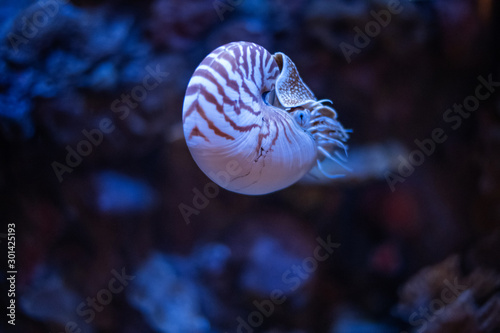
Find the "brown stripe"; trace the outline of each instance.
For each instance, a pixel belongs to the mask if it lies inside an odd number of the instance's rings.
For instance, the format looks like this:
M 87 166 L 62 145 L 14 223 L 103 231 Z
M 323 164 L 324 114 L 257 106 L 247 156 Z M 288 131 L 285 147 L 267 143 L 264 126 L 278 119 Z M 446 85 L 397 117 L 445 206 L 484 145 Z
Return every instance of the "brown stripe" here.
M 233 100 L 229 99 L 229 98 L 226 94 L 224 89 L 213 75 L 212 73 L 208 72 L 211 76 L 209 77 L 205 77 L 204 75 L 204 78 L 211 82 L 217 87 L 217 91 L 219 95 L 223 98 L 223 103 L 225 104 L 229 104 L 231 105 L 235 103 Z M 192 90 L 198 93 L 202 90 L 208 90 L 205 86 L 200 83 L 190 86 L 187 90 L 186 95 L 188 95 L 191 93 L 190 88 L 193 87 L 193 89 Z M 235 110 L 238 115 L 241 111 L 235 109 Z
M 226 60 L 231 66 L 231 70 L 233 73 L 236 72 L 238 64 L 236 63 L 235 59 L 231 53 L 229 52 L 225 53 L 220 56 L 220 59 Z
M 243 47 L 244 52 L 242 55 L 240 48 L 237 46 L 232 47 L 228 50 L 234 50 L 234 57 L 231 59 L 227 59 L 232 66 L 232 70 L 234 74 L 238 74 L 242 80 L 242 84 L 241 88 L 249 95 L 250 95 L 255 102 L 258 102 L 260 96 L 256 96 L 251 90 L 246 83 L 246 80 L 252 80 L 249 74 L 248 64 L 246 60 L 246 56 L 248 48 L 255 45 L 251 44 L 252 45 Z M 243 60 L 243 66 L 240 66 L 238 61 L 241 57 Z M 241 70 L 246 67 L 246 74 Z
M 226 80 L 226 85 L 237 92 L 239 92 L 240 88 L 237 82 L 237 81 L 230 79 L 229 74 L 224 66 L 219 63 L 214 63 L 212 67 L 211 68 L 224 78 L 225 82 Z M 199 76 L 201 76 L 207 78 L 205 71 L 208 71 L 204 69 L 200 69 L 202 75 Z M 200 75 L 196 73 L 195 71 L 195 74 Z
M 272 63 L 273 57 L 270 53 L 266 53 L 266 57 L 267 57 L 265 62 L 265 66 L 263 67 L 267 68 L 270 64 L 271 61 Z
M 252 81 L 258 86 L 260 85 L 256 82 L 255 75 L 257 63 L 257 56 L 258 58 L 257 51 L 256 52 L 255 48 L 250 48 L 250 57 L 251 61 L 253 61 L 251 68 L 252 68 Z M 262 64 L 262 58 L 261 60 L 261 66 Z
M 207 142 L 209 142 L 208 138 L 201 132 L 197 126 L 195 126 L 191 131 L 191 132 L 188 139 L 190 139 L 195 136 L 197 136 L 201 137 Z
M 217 87 L 219 93 L 223 98 L 223 103 L 231 105 L 238 104 L 239 108 L 234 107 L 235 112 L 237 115 L 241 114 L 241 108 L 255 115 L 260 115 L 262 111 L 255 111 L 249 106 L 243 103 L 240 97 L 239 101 L 234 101 L 228 98 L 223 92 L 224 90 L 220 84 L 213 80 L 216 80 L 214 76 L 213 78 L 205 78 L 214 83 Z M 202 90 L 206 90 L 206 87 L 199 83 L 195 84 L 189 86 L 186 92 L 186 96 L 197 94 L 201 94 Z
M 214 96 L 206 91 L 207 90 L 202 90 L 201 93 L 209 103 L 213 104 L 216 108 L 218 112 L 224 116 L 225 121 L 229 123 L 233 129 L 238 131 L 241 132 L 245 132 L 249 131 L 254 128 L 259 126 L 258 124 L 254 124 L 245 126 L 240 126 L 235 123 L 224 111 L 222 105 L 220 105 Z
M 261 76 L 261 86 L 263 87 L 265 83 L 266 79 L 266 77 L 264 74 L 265 64 L 266 60 L 265 57 L 267 57 L 268 53 L 267 51 L 266 53 L 264 49 L 263 54 L 263 55 L 261 59 L 261 66 L 259 66 L 259 68 Z
M 185 95 L 188 96 L 195 95 L 193 94 L 199 93 L 199 90 L 203 88 L 201 85 L 197 84 L 193 84 L 189 85 L 186 91 Z
M 261 97 L 259 93 L 259 95 L 255 95 L 248 86 L 246 82 L 247 81 L 246 79 L 242 77 L 242 86 L 241 86 L 245 92 L 249 95 L 250 95 L 253 100 L 253 101 L 258 102 Z M 260 94 L 260 91 L 259 92 Z
M 248 56 L 248 52 L 249 48 L 247 47 L 243 47 L 243 53 L 242 57 L 243 61 L 243 69 L 245 70 L 246 74 L 245 74 L 248 79 L 250 79 L 250 69 L 249 64 L 247 61 Z
M 276 134 L 272 141 L 270 146 L 269 149 L 271 149 L 275 144 L 278 138 L 279 134 L 279 125 L 278 127 L 276 122 L 275 124 L 276 130 Z
M 283 125 L 284 133 L 287 140 L 291 145 L 292 142 L 288 136 L 287 131 L 285 125 L 286 123 L 286 125 L 290 130 L 292 133 L 293 129 L 292 130 L 291 125 L 286 121 L 282 121 L 284 120 L 280 118 L 280 123 L 284 124 Z
M 186 112 L 183 117 L 183 122 L 185 122 L 185 119 L 191 115 L 195 110 L 196 112 L 196 105 L 194 105 L 199 103 L 195 100 L 189 106 Z
M 252 92 L 246 83 L 247 80 L 251 80 L 251 79 L 248 75 L 248 64 L 246 60 L 246 57 L 243 57 L 243 65 L 245 66 L 239 66 L 237 69 L 236 74 L 237 72 L 242 80 L 242 87 L 245 92 L 251 96 L 253 100 L 257 102 L 258 101 L 258 97 L 253 93 Z M 246 66 L 246 75 L 243 71 L 243 68 L 245 68 Z M 245 51 L 248 48 L 244 48 Z
M 267 68 L 269 65 L 269 70 L 268 74 L 267 79 L 272 80 L 276 80 L 279 75 L 279 68 L 276 63 L 273 67 L 272 61 L 273 63 L 274 58 L 271 54 L 267 52 L 266 55 L 268 57 L 265 64 L 264 68 Z
M 197 101 L 195 106 L 196 110 L 200 115 L 207 123 L 209 127 L 209 128 L 213 130 L 215 134 L 226 139 L 231 140 L 235 140 L 235 138 L 228 134 L 221 131 L 207 116 L 204 111 L 200 106 L 198 102 Z
M 259 115 L 261 114 L 261 110 L 255 111 L 249 106 L 243 103 L 243 102 L 240 97 L 239 101 L 239 105 L 241 109 L 244 109 L 249 112 L 253 114 L 254 115 Z
M 230 140 L 235 140 L 233 139 L 235 138 L 228 134 L 221 131 L 206 115 L 204 111 L 200 106 L 198 101 L 195 100 L 189 107 L 184 116 L 184 121 L 195 111 L 200 114 L 200 115 L 207 123 L 209 128 L 214 131 L 215 134 L 219 136 Z
M 239 47 L 236 46 L 233 48 L 230 49 L 234 49 L 234 54 L 233 61 L 235 61 L 237 67 L 235 71 L 233 72 L 236 72 L 239 68 L 239 62 L 237 61 L 236 60 L 240 58 L 242 56 L 241 51 Z
M 204 89 L 200 91 L 200 94 L 205 97 L 206 100 L 210 103 L 215 105 L 218 112 L 222 114 L 224 113 L 223 106 L 219 104 L 214 96 L 209 92 L 205 89 Z

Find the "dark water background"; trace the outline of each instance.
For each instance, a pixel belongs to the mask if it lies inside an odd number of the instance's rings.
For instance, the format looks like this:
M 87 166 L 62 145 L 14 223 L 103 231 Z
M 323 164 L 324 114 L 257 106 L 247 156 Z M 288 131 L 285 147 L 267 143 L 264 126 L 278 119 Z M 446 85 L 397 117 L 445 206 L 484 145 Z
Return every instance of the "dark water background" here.
M 2 271 L 2 310 L 9 305 L 8 224 L 15 224 L 15 327 L 7 323 L 9 310 L 2 311 L 2 331 L 35 332 L 356 332 L 500 332 L 500 121 L 499 4 L 493 0 L 373 1 L 282 0 L 268 1 L 235 0 L 179 1 L 0 1 L 0 175 Z M 213 187 L 191 158 L 182 134 L 181 116 L 185 88 L 195 68 L 204 57 L 219 45 L 240 40 L 259 43 L 272 53 L 282 51 L 295 62 L 303 78 L 319 98 L 330 98 L 344 127 L 354 129 L 348 145 L 362 160 L 344 181 L 325 183 L 300 183 L 266 196 L 244 196 Z M 365 159 L 376 147 L 382 149 L 375 160 Z M 190 214 L 183 216 L 181 207 L 191 207 Z

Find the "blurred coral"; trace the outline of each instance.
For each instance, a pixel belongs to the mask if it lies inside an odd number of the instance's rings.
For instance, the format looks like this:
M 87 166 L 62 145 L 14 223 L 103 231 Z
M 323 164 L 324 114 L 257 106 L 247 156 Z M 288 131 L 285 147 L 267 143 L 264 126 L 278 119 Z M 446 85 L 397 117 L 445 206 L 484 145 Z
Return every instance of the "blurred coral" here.
M 424 268 L 407 282 L 400 291 L 401 300 L 396 311 L 404 318 L 408 318 L 409 323 L 420 332 L 493 332 L 500 329 L 500 273 L 479 267 L 475 268 L 468 274 L 462 273 L 460 258 L 457 254 L 436 265 Z

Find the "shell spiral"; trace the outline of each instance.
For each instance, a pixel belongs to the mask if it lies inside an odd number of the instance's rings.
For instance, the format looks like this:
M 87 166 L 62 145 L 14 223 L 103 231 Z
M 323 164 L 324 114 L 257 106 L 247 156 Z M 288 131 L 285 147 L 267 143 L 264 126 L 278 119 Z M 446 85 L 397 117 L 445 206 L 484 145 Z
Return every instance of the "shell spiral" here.
M 183 110 L 183 125 L 186 142 L 195 162 L 210 179 L 222 187 L 235 192 L 253 195 L 268 193 L 285 188 L 300 179 L 316 164 L 321 168 L 320 159 L 325 156 L 336 159 L 330 153 L 338 147 L 347 148 L 341 143 L 349 137 L 337 121 L 335 111 L 315 99 L 314 95 L 302 81 L 295 66 L 287 56 L 281 53 L 271 54 L 261 46 L 247 42 L 233 42 L 217 48 L 200 63 L 189 82 L 185 96 Z

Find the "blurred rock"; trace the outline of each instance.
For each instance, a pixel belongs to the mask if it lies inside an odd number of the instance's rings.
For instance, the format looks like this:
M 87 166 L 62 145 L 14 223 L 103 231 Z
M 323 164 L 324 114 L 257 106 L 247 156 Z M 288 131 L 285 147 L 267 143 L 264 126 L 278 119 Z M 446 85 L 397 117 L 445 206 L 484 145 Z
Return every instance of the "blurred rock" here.
M 182 275 L 168 257 L 155 252 L 144 263 L 140 269 L 136 272 L 136 276 L 127 295 L 131 304 L 143 313 L 149 324 L 156 330 L 160 332 L 210 332 L 210 324 L 201 312 L 200 303 L 200 287 L 188 276 Z
M 382 323 L 375 322 L 363 317 L 360 313 L 356 312 L 356 310 L 345 307 L 338 310 L 336 314 L 337 319 L 330 331 L 330 333 L 400 333 L 397 329 L 398 328 Z
M 256 43 L 266 48 L 269 52 L 273 54 L 273 48 L 272 35 L 270 34 L 268 24 L 264 21 L 257 18 L 241 18 L 239 19 L 234 19 L 230 20 L 225 24 L 217 27 L 207 40 L 208 49 L 213 50 L 222 45 L 232 42 L 241 40 Z
M 302 290 L 301 298 L 307 298 L 307 287 L 314 278 L 317 266 L 310 272 L 305 271 L 303 267 L 308 265 L 303 264 L 305 259 L 313 256 L 316 244 L 313 238 L 302 230 L 295 220 L 285 216 L 264 215 L 259 218 L 245 221 L 239 234 L 234 236 L 229 243 L 233 253 L 232 260 L 241 263 L 240 288 L 249 293 L 254 293 L 263 297 L 268 297 L 273 290 L 277 289 L 282 291 L 285 295 L 296 294 L 298 289 Z
M 20 307 L 28 316 L 44 321 L 53 321 L 59 323 L 64 330 L 67 327 L 78 328 L 83 333 L 90 333 L 94 332 L 93 327 L 84 321 L 83 317 L 77 316 L 76 310 L 78 306 L 84 299 L 65 285 L 61 276 L 50 267 L 46 266 L 39 266 L 35 273 L 35 277 L 32 284 L 20 296 Z
M 498 291 L 500 287 L 500 275 L 496 272 L 479 267 L 466 274 L 462 273 L 460 258 L 457 254 L 440 263 L 424 269 L 419 272 L 402 287 L 400 294 L 400 302 L 397 309 L 397 313 L 419 331 L 432 333 L 443 332 L 491 332 L 500 329 L 500 295 Z
M 157 201 L 154 191 L 150 186 L 139 180 L 117 172 L 107 170 L 99 173 L 95 178 L 96 197 L 97 207 L 100 212 L 111 214 L 124 214 L 135 213 L 150 210 Z
M 151 18 L 149 22 L 149 30 L 151 34 L 153 43 L 161 47 L 172 49 L 178 51 L 182 51 L 193 47 L 196 40 L 201 35 L 207 32 L 218 20 L 217 13 L 211 1 L 196 0 L 184 1 L 175 0 L 171 1 L 167 0 L 156 0 L 151 7 Z

